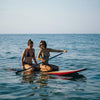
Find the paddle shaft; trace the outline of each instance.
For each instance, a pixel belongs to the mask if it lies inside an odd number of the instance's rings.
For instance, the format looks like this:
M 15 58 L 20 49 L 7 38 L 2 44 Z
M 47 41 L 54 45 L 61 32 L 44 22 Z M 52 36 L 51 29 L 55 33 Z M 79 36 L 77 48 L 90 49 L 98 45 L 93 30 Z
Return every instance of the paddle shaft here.
M 18 73 L 29 69 L 36 66 L 41 64 L 42 62 L 39 63 L 34 65 L 26 69 L 23 69 L 16 72 L 17 75 Z M 46 60 L 47 61 L 56 57 L 64 53 L 60 53 Z

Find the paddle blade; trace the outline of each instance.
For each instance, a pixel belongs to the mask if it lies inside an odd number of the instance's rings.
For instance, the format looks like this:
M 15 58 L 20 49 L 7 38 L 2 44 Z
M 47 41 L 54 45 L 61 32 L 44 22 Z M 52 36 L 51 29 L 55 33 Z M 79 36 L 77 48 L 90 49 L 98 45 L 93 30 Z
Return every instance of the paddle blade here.
M 16 74 L 17 75 L 23 71 L 26 71 L 24 70 L 20 70 L 15 72 Z

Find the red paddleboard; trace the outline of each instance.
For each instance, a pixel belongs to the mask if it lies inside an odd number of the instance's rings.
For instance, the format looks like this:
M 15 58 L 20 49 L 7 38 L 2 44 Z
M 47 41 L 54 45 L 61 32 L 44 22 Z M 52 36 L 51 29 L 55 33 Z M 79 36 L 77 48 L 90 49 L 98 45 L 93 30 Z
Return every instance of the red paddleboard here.
M 82 71 L 86 70 L 86 68 L 82 69 L 76 70 L 66 70 L 58 71 L 46 72 L 46 74 L 57 75 L 61 76 L 64 75 L 70 74 Z

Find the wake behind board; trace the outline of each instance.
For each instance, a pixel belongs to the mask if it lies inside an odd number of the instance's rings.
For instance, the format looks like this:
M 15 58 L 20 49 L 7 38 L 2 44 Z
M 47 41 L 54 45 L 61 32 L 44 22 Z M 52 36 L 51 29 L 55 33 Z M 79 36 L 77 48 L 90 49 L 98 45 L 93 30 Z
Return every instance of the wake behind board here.
M 46 72 L 46 74 L 54 75 L 58 75 L 61 76 L 71 74 L 75 73 L 86 70 L 86 68 L 82 69 L 76 70 L 66 70 L 58 71 Z

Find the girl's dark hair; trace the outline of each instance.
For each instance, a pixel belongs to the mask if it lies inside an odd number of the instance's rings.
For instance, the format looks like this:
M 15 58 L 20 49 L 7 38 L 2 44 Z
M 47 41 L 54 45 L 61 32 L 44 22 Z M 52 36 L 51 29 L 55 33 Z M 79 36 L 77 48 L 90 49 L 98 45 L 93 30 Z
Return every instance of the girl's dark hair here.
M 30 39 L 29 38 L 27 45 L 33 44 L 33 41 Z
M 45 48 L 47 48 L 47 43 L 43 40 L 41 40 L 39 44 L 40 49 L 42 44 L 43 45 L 44 45 Z

